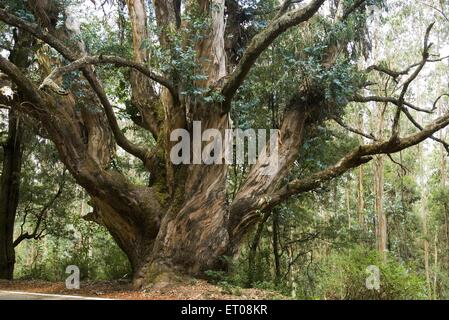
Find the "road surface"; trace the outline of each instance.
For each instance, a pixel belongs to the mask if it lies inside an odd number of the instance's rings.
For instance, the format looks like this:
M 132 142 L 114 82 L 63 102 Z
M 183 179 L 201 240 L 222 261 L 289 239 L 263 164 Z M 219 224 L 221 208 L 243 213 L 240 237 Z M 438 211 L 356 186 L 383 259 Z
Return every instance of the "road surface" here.
M 6 291 L 0 290 L 0 300 L 109 300 L 107 299 L 98 298 L 90 297 L 77 296 L 63 295 L 50 294 L 34 293 L 24 292 L 10 291 Z

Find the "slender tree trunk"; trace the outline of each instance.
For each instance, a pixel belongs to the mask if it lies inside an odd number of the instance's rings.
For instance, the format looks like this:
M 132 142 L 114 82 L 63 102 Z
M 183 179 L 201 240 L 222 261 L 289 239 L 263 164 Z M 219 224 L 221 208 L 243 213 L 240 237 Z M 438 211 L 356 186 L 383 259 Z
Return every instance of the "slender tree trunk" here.
M 274 209 L 272 217 L 273 221 L 273 250 L 275 265 L 275 284 L 279 286 L 281 279 L 281 268 L 279 250 L 279 214 L 276 209 Z
M 426 278 L 426 282 L 428 290 L 429 296 L 430 298 L 432 295 L 432 291 L 430 275 L 429 256 L 429 241 L 428 237 L 429 237 L 427 222 L 426 198 L 426 196 L 424 195 L 421 200 L 421 212 L 422 216 L 423 232 L 424 236 L 423 240 L 424 258 L 425 274 Z
M 364 176 L 364 168 L 365 167 L 361 166 L 357 169 L 357 215 L 359 224 L 365 231 L 364 212 L 365 203 L 364 198 L 364 186 L 363 182 Z M 357 126 L 359 131 L 363 132 L 364 131 L 363 120 L 363 115 L 360 113 L 358 116 Z M 360 136 L 360 141 L 363 142 L 363 140 Z
M 421 192 L 421 196 L 420 207 L 421 215 L 423 230 L 423 238 L 424 260 L 425 273 L 426 279 L 426 283 L 428 291 L 429 298 L 431 299 L 433 295 L 433 290 L 431 278 L 430 263 L 430 243 L 429 239 L 431 235 L 430 235 L 428 227 L 428 210 L 427 206 L 428 194 L 426 189 L 422 187 Z M 419 175 L 424 178 L 425 172 L 423 157 L 423 151 L 420 146 L 418 150 L 419 166 Z M 434 257 L 435 259 L 434 264 L 436 261 L 436 255 Z M 434 266 L 436 269 L 436 264 Z M 436 246 L 436 242 L 434 245 Z
M 339 205 L 338 188 L 338 182 L 337 180 L 333 182 L 332 189 L 332 193 L 333 215 L 334 216 L 338 214 Z
M 443 204 L 444 223 L 445 235 L 447 248 L 446 251 L 446 267 L 449 273 L 449 214 L 448 209 L 446 203 Z
M 375 205 L 375 211 L 377 218 L 377 242 L 378 250 L 381 255 L 384 259 L 386 258 L 387 244 L 387 222 L 383 206 L 384 182 L 384 160 L 383 155 L 379 155 L 375 157 L 374 164 L 374 183 Z M 377 137 L 380 138 L 383 136 L 384 124 L 385 113 L 386 107 L 383 105 L 377 105 L 378 111 L 378 123 L 376 124 L 377 130 Z
M 435 232 L 434 245 L 434 268 L 433 287 L 434 299 L 437 300 L 438 298 L 438 290 L 437 286 L 438 274 L 437 272 L 438 268 L 438 232 Z
M 264 226 L 267 220 L 270 215 L 267 212 L 259 223 L 253 239 L 250 246 L 249 250 L 248 261 L 248 272 L 247 287 L 252 287 L 253 283 L 254 283 L 254 279 L 256 272 L 256 259 L 257 251 L 262 235 Z
M 297 285 L 295 280 L 295 274 L 294 253 L 293 246 L 290 246 L 288 250 L 287 249 L 288 254 L 289 268 L 289 275 L 288 273 L 289 279 L 289 283 L 291 290 L 291 297 L 296 298 L 297 293 L 296 288 L 297 290 Z M 290 228 L 290 241 L 294 241 L 293 234 L 293 228 Z
M 402 236 L 402 243 L 400 247 L 400 255 L 406 260 L 410 259 L 410 254 L 408 244 L 409 246 L 409 236 L 407 230 L 408 221 L 407 208 L 407 202 L 405 198 L 405 194 L 404 177 L 406 175 L 406 171 L 400 174 L 401 184 L 401 189 L 400 193 L 401 201 L 402 212 L 404 217 L 402 221 L 398 220 L 397 225 L 398 223 L 398 230 L 403 230 L 399 232 L 401 232 Z M 400 152 L 400 163 L 403 164 L 403 154 L 404 153 Z
M 345 190 L 345 199 L 346 207 L 348 222 L 348 228 L 351 229 L 352 223 L 351 210 L 350 201 L 351 187 L 350 181 L 348 181 Z
M 441 185 L 441 190 L 446 190 L 447 186 L 447 153 L 443 145 L 440 145 L 440 163 Z M 449 273 L 449 213 L 448 202 L 443 198 L 443 211 L 445 224 L 446 242 L 447 246 L 446 259 L 446 268 Z M 445 130 L 440 131 L 440 139 L 445 141 Z

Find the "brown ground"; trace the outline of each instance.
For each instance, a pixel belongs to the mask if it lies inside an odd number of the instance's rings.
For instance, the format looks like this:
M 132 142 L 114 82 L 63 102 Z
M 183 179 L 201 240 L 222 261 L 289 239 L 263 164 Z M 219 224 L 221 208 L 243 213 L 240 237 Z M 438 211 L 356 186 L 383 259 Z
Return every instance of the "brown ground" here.
M 202 280 L 193 280 L 189 283 L 181 284 L 162 290 L 155 290 L 133 291 L 129 283 L 121 281 L 89 281 L 81 282 L 81 288 L 78 290 L 68 290 L 63 282 L 49 282 L 36 280 L 26 281 L 17 280 L 13 281 L 8 281 L 0 280 L 0 290 L 20 291 L 38 293 L 77 295 L 116 299 L 139 300 L 199 300 L 212 299 L 227 300 L 240 299 L 245 300 L 262 299 L 266 300 L 271 299 L 286 299 L 276 293 L 255 289 L 245 289 L 235 288 L 227 289 L 214 285 Z

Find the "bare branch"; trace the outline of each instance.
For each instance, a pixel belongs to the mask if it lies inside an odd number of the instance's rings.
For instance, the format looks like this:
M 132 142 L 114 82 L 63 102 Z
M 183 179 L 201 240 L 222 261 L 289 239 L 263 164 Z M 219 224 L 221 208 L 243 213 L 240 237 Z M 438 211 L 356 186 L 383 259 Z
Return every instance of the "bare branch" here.
M 444 97 L 449 97 L 449 94 L 446 93 L 441 95 L 434 101 L 432 111 L 433 109 L 433 111 L 437 109 L 437 105 L 440 100 Z
M 416 69 L 410 77 L 404 82 L 402 90 L 399 99 L 400 104 L 402 105 L 404 100 L 405 95 L 410 85 L 417 77 L 424 67 L 429 57 L 429 50 L 432 45 L 431 42 L 429 45 L 429 39 L 430 33 L 435 23 L 431 23 L 427 28 L 424 39 L 424 44 L 423 48 L 422 59 L 420 63 L 418 65 Z
M 409 67 L 405 70 L 401 71 L 397 71 L 391 70 L 385 67 L 377 65 L 372 65 L 366 69 L 368 70 L 366 71 L 370 71 L 374 70 L 388 75 L 394 79 L 395 81 L 399 76 L 408 74 L 409 70 L 415 66 L 416 65 L 413 65 Z
M 399 71 L 392 70 L 382 66 L 376 65 L 372 65 L 365 70 L 368 71 L 368 72 L 374 70 L 388 75 L 394 79 L 395 80 L 401 76 L 406 75 L 414 68 L 420 65 L 421 62 L 417 62 L 407 67 L 406 69 Z M 449 56 L 445 56 L 443 57 L 432 59 L 427 59 L 426 61 L 427 63 L 431 63 L 440 62 L 444 60 L 449 59 Z
M 400 75 L 407 74 L 413 67 L 417 67 L 413 74 L 406 79 L 403 85 L 400 95 L 398 99 L 389 97 L 376 97 L 378 96 L 364 97 L 357 96 L 352 100 L 360 102 L 374 101 L 378 102 L 391 103 L 397 106 L 397 111 L 396 111 L 393 123 L 393 137 L 397 137 L 399 134 L 399 126 L 400 114 L 403 112 L 416 128 L 423 130 L 422 126 L 414 119 L 410 113 L 404 106 L 406 106 L 417 111 L 428 113 L 432 113 L 437 109 L 437 104 L 441 98 L 448 95 L 446 94 L 440 95 L 435 101 L 431 110 L 422 109 L 404 101 L 405 96 L 410 85 L 417 77 L 424 67 L 427 62 L 438 62 L 449 57 L 444 57 L 432 60 L 429 60 L 429 50 L 432 44 L 429 43 L 429 39 L 430 33 L 434 25 L 434 22 L 427 27 L 425 35 L 423 48 L 422 59 L 419 63 L 412 65 L 402 72 L 394 72 L 385 68 L 381 68 L 375 65 L 369 68 L 386 73 L 395 78 Z M 449 154 L 449 144 L 442 140 L 431 135 L 428 137 L 442 144 Z
M 443 5 L 444 4 L 440 3 L 441 5 L 441 9 L 438 8 L 430 4 L 420 1 L 420 3 L 429 7 L 440 13 L 447 22 L 449 22 L 449 18 L 447 14 L 446 14 L 443 9 Z
M 355 128 L 351 127 L 347 125 L 337 117 L 333 117 L 332 120 L 333 120 L 342 127 L 347 130 L 356 134 L 364 137 L 371 140 L 377 141 L 377 140 L 372 133 L 369 134 L 365 133 Z
M 13 246 L 16 247 L 24 240 L 33 239 L 37 240 L 41 238 L 44 231 L 44 229 L 39 231 L 41 225 L 49 209 L 53 206 L 56 201 L 61 195 L 63 191 L 66 180 L 64 177 L 66 172 L 64 169 L 62 176 L 62 180 L 55 195 L 44 205 L 40 211 L 37 216 L 37 220 L 32 233 L 31 234 L 27 232 L 23 233 L 23 227 L 26 221 L 27 213 L 24 217 L 23 222 L 21 226 L 21 232 L 17 239 L 13 242 Z
M 364 96 L 356 95 L 351 98 L 351 101 L 364 103 L 369 102 L 374 102 L 391 103 L 395 105 L 399 105 L 400 103 L 398 99 L 396 98 L 391 97 L 373 96 Z M 431 114 L 433 113 L 434 109 L 429 110 L 427 109 L 420 108 L 414 105 L 409 102 L 403 101 L 404 106 L 408 107 L 416 111 Z
M 414 67 L 416 67 L 415 71 L 406 79 L 402 86 L 402 89 L 398 99 L 395 99 L 395 101 L 385 101 L 385 103 L 391 102 L 395 104 L 397 108 L 394 118 L 393 122 L 392 131 L 392 137 L 395 138 L 399 136 L 400 131 L 399 127 L 401 114 L 405 109 L 404 107 L 405 103 L 405 96 L 411 84 L 418 76 L 423 69 L 425 65 L 428 61 L 430 55 L 429 51 L 432 45 L 433 44 L 429 44 L 429 39 L 430 33 L 434 25 L 434 22 L 427 27 L 424 39 L 424 43 L 423 47 L 422 58 L 420 62 L 414 65 L 408 67 L 405 71 L 399 72 L 395 72 L 383 67 L 376 66 L 372 66 L 367 70 L 376 70 L 384 73 L 392 77 L 396 81 L 398 76 L 406 74 Z
M 387 155 L 392 162 L 400 167 L 403 172 L 404 175 L 411 171 L 412 170 L 410 170 L 405 166 L 401 163 L 395 160 L 391 154 L 387 154 Z
M 420 130 L 423 130 L 423 128 L 413 117 L 408 110 L 404 109 L 403 111 L 406 116 L 413 125 Z M 448 153 L 449 155 L 449 144 L 443 140 L 432 135 L 429 138 L 439 143 L 441 143 Z

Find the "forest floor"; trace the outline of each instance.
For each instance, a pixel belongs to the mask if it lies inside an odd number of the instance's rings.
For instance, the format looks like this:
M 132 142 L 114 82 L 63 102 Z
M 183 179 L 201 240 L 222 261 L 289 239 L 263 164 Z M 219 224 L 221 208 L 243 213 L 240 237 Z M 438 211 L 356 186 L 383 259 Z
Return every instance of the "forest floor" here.
M 203 280 L 195 280 L 188 283 L 179 284 L 171 287 L 160 290 L 153 290 L 149 289 L 141 291 L 132 290 L 131 286 L 128 282 L 122 281 L 86 281 L 82 282 L 79 290 L 70 290 L 66 288 L 64 282 L 51 282 L 36 280 L 22 280 L 8 281 L 0 280 L 0 290 L 53 294 L 74 295 L 101 298 L 132 300 L 237 300 L 254 300 L 289 299 L 279 293 L 258 289 L 228 288 L 211 284 Z

